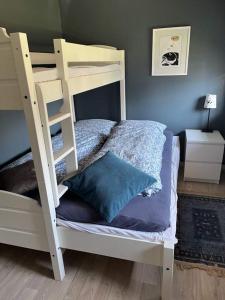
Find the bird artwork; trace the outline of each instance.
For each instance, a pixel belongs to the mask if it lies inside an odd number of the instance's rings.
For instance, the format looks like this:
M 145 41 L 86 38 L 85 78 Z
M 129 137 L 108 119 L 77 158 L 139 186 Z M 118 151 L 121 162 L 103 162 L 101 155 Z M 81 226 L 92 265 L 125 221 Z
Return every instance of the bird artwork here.
M 152 76 L 162 76 L 183 75 L 187 75 L 188 67 L 189 50 L 190 40 L 190 34 L 191 26 L 186 26 L 182 27 L 160 28 L 153 30 L 153 35 L 152 58 Z
M 168 51 L 166 53 L 162 55 L 162 60 L 161 62 L 162 66 L 178 66 L 179 64 L 179 52 L 175 50 L 178 50 L 180 45 L 179 46 L 180 41 L 180 37 L 176 35 L 177 36 L 173 36 L 169 37 L 169 46 L 166 50 Z
M 179 53 L 177 52 L 167 52 L 169 53 L 165 53 L 162 57 L 162 63 L 161 61 L 162 66 L 177 66 L 179 63 Z

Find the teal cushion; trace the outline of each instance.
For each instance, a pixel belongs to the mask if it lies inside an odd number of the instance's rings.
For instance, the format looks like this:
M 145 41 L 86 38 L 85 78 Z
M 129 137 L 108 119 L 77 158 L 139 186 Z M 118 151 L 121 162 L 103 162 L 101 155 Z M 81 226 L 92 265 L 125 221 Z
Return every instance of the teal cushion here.
M 82 199 L 96 209 L 107 222 L 111 222 L 119 213 L 124 206 L 134 197 L 141 192 L 147 187 L 151 185 L 155 182 L 154 178 L 134 167 L 128 163 L 122 160 L 109 151 L 105 155 L 88 167 L 82 172 L 63 182 L 68 187 L 70 191 L 78 195 Z

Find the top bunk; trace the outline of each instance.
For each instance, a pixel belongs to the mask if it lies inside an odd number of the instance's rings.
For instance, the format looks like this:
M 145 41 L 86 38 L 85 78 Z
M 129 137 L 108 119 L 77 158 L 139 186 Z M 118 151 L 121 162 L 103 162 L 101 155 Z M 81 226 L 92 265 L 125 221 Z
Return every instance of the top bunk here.
M 0 28 L 0 110 L 23 110 L 23 101 L 21 100 L 20 85 L 21 79 L 18 64 L 18 55 L 23 55 L 26 57 L 20 57 L 21 64 L 26 66 L 26 80 L 29 81 L 29 85 L 33 85 L 35 90 L 41 91 L 43 100 L 47 103 L 63 98 L 63 81 L 67 81 L 71 96 L 96 88 L 119 81 L 125 81 L 124 51 L 105 46 L 88 46 L 66 42 L 63 38 L 54 40 L 54 53 L 45 53 L 29 52 L 27 37 L 25 33 L 12 33 L 9 36 L 4 28 Z

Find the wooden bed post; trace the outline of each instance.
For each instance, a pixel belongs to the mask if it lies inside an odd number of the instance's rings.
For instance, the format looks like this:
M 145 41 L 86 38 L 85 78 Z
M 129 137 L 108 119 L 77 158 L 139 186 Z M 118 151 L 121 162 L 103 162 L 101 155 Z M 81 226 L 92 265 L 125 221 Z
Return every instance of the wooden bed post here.
M 162 276 L 161 281 L 161 299 L 164 300 L 168 300 L 172 299 L 173 285 L 173 274 L 174 254 L 174 244 L 170 242 L 166 241 L 165 243 L 164 241 L 163 260 Z
M 26 33 L 15 33 L 10 34 L 10 38 L 15 64 L 21 99 L 23 104 L 26 121 L 29 134 L 33 157 L 36 173 L 41 201 L 43 214 L 48 242 L 49 252 L 50 252 L 55 280 L 62 280 L 65 275 L 63 259 L 58 237 L 56 225 L 56 216 L 53 196 L 51 187 L 51 183 L 43 135 L 42 128 L 35 87 L 34 85 L 32 68 L 28 45 Z
M 123 70 L 122 71 L 123 78 L 124 79 L 120 80 L 120 112 L 121 120 L 126 120 L 126 100 L 125 83 L 125 51 L 123 50 L 120 51 L 122 52 L 121 55 L 122 57 L 121 62 L 121 66 Z
M 72 115 L 68 122 L 62 122 L 61 127 L 62 125 L 62 132 L 64 139 L 64 143 L 67 144 L 71 143 L 71 139 L 75 150 L 69 155 L 65 158 L 67 171 L 67 174 L 73 173 L 78 170 L 78 164 L 76 146 L 75 132 L 74 123 L 76 118 L 75 115 L 74 101 L 73 96 L 70 90 L 69 79 L 69 73 L 68 62 L 65 57 L 65 53 L 64 49 L 65 41 L 64 39 L 54 39 L 54 47 L 56 60 L 56 64 L 58 72 L 58 74 L 62 84 L 63 98 L 65 104 L 67 108 L 71 111 Z

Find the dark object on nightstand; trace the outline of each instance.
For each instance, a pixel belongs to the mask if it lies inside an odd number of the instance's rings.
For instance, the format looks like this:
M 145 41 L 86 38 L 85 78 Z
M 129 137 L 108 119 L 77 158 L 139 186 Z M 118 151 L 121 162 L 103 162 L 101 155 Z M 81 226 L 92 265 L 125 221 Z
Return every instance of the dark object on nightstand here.
M 203 129 L 202 128 L 202 132 L 213 133 L 213 131 L 214 130 L 210 129 L 210 111 L 212 108 L 216 108 L 216 95 L 214 95 L 208 94 L 206 97 L 204 105 L 204 108 L 208 109 L 208 117 L 207 128 Z

